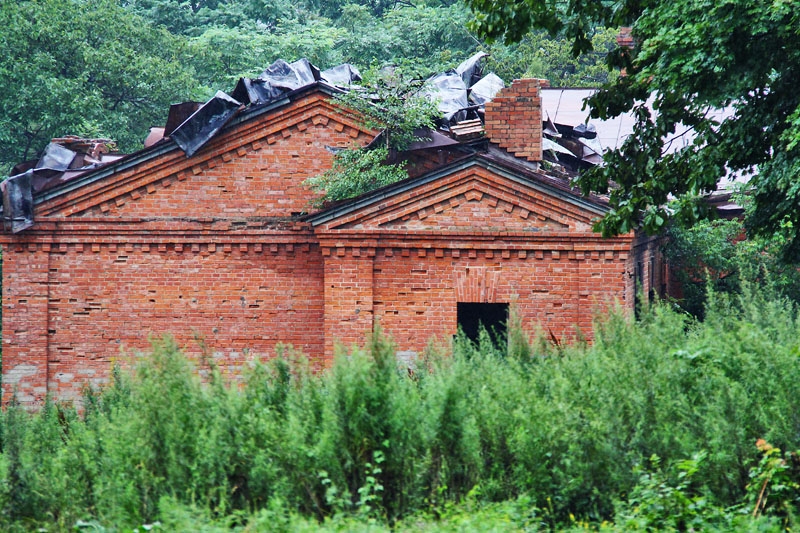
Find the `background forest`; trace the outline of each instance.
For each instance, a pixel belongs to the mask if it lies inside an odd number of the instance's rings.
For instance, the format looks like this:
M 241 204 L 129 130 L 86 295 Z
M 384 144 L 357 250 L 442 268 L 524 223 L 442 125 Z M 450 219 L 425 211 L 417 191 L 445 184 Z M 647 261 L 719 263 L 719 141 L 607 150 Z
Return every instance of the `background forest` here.
M 0 0 L 0 154 L 0 175 L 8 174 L 15 163 L 36 158 L 51 138 L 71 134 L 115 139 L 124 153 L 139 149 L 150 127 L 164 125 L 169 104 L 189 100 L 205 101 L 217 90 L 231 91 L 240 76 L 257 76 L 278 57 L 290 61 L 305 57 L 322 69 L 348 61 L 365 73 L 392 64 L 409 77 L 421 78 L 454 67 L 479 49 L 491 53 L 487 68 L 507 81 L 524 76 L 548 78 L 554 86 L 597 86 L 609 77 L 603 56 L 613 46 L 616 29 L 596 31 L 594 35 L 595 51 L 578 59 L 571 57 L 569 41 L 547 37 L 546 32 L 532 32 L 516 45 L 486 44 L 466 29 L 470 13 L 460 0 L 40 0 L 32 1 Z

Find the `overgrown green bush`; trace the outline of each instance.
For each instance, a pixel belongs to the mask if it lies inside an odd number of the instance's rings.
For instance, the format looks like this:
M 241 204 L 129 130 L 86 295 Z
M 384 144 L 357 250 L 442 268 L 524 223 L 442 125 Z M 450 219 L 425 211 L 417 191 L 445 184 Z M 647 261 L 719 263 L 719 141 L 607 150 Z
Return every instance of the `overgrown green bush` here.
M 796 303 L 800 303 L 800 272 L 795 264 L 786 261 L 782 254 L 788 240 L 778 233 L 770 238 L 756 237 L 746 238 L 745 227 L 741 220 L 725 220 L 702 221 L 688 228 L 674 225 L 669 228 L 663 247 L 663 251 L 683 292 L 679 305 L 693 316 L 703 319 L 708 292 L 738 295 L 743 291 L 743 285 L 758 286 L 780 297 L 787 297 Z M 748 206 L 749 200 L 744 195 L 739 201 Z
M 332 168 L 321 174 L 305 180 L 304 185 L 323 195 L 310 206 L 321 207 L 324 203 L 349 199 L 407 178 L 408 174 L 402 161 L 396 161 L 397 152 L 407 149 L 411 143 L 422 138 L 419 134 L 434 127 L 434 118 L 440 115 L 435 104 L 421 92 L 423 85 L 420 80 L 408 79 L 398 68 L 393 75 L 385 76 L 373 71 L 369 72 L 362 91 L 351 90 L 336 97 L 343 109 L 352 111 L 351 118 L 361 123 L 366 127 L 380 132 L 380 144 L 368 147 L 355 146 L 335 153 Z
M 745 287 L 741 296 L 712 294 L 702 324 L 661 304 L 644 310 L 638 323 L 619 309 L 597 318 L 593 343 L 559 347 L 520 331 L 519 320 L 511 320 L 508 345 L 496 345 L 485 331 L 477 345 L 460 336 L 445 350 L 432 348 L 418 358 L 413 372 L 397 366 L 391 341 L 377 330 L 364 349 L 338 353 L 332 369 L 314 374 L 302 356 L 287 348 L 267 363 L 253 362 L 240 384 L 230 388 L 212 368 L 204 382 L 169 337 L 158 341 L 132 372 L 116 371 L 112 386 L 85 396 L 82 412 L 52 403 L 34 415 L 12 406 L 0 417 L 0 530 L 70 530 L 73 526 L 127 528 L 160 522 L 163 530 L 180 530 L 186 523 L 207 524 L 206 530 L 299 530 L 315 528 L 382 530 L 393 525 L 403 530 L 452 530 L 510 522 L 517 528 L 771 530 L 792 527 L 800 502 L 800 472 L 796 453 L 775 451 L 800 449 L 800 326 L 792 304 Z

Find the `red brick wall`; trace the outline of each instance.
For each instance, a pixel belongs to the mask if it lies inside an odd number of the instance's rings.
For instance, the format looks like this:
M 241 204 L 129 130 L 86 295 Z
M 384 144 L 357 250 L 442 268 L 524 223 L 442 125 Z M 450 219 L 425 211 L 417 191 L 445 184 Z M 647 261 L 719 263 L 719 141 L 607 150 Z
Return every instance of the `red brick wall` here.
M 331 337 L 348 345 L 362 341 L 372 327 L 371 317 L 379 320 L 384 330 L 393 336 L 399 350 L 423 351 L 432 336 L 447 340 L 457 332 L 456 303 L 461 302 L 505 303 L 515 302 L 525 323 L 531 328 L 538 327 L 560 339 L 575 339 L 579 331 L 588 338 L 592 338 L 592 319 L 595 312 L 614 302 L 624 303 L 628 253 L 608 249 L 600 251 L 576 251 L 484 249 L 377 248 L 372 258 L 358 250 L 359 257 L 352 257 L 353 248 L 340 247 L 332 250 L 326 260 L 326 298 L 333 283 L 329 263 L 335 263 L 338 269 L 347 269 L 345 286 L 351 291 L 348 298 L 341 298 L 342 291 L 337 288 L 338 302 L 326 302 L 326 346 L 332 346 Z M 358 273 L 360 284 L 352 283 L 351 273 Z
M 49 392 L 62 400 L 78 399 L 84 383 L 104 384 L 115 360 L 128 361 L 124 354 L 148 351 L 150 337 L 171 334 L 191 357 L 201 357 L 201 341 L 224 374 L 236 374 L 244 362 L 253 357 L 267 358 L 274 356 L 277 343 L 291 344 L 320 362 L 323 347 L 322 314 L 322 259 L 316 244 L 282 244 L 266 245 L 241 243 L 235 246 L 199 244 L 185 246 L 170 244 L 140 244 L 114 247 L 70 245 L 45 253 L 14 253 L 12 260 L 5 263 L 13 269 L 24 264 L 28 270 L 23 277 L 31 280 L 31 261 L 42 265 L 34 283 L 19 281 L 20 277 L 6 267 L 5 322 L 4 371 L 9 363 L 44 366 L 45 354 L 50 364 L 46 372 L 39 371 L 30 386 L 22 387 L 25 381 L 3 380 L 7 395 L 18 385 L 21 400 L 42 400 L 45 375 Z M 20 322 L 24 322 L 26 331 L 18 332 Z
M 3 398 L 7 402 L 15 389 L 27 405 L 41 401 L 48 391 L 61 400 L 77 398 L 84 383 L 104 384 L 120 351 L 148 350 L 148 337 L 170 332 L 192 357 L 201 356 L 200 338 L 224 373 L 236 374 L 248 357 L 272 357 L 279 342 L 292 344 L 310 356 L 317 367 L 330 364 L 335 342 L 361 343 L 378 318 L 401 350 L 421 351 L 433 334 L 444 340 L 456 332 L 456 302 L 517 303 L 524 320 L 560 337 L 574 337 L 576 325 L 589 337 L 593 308 L 619 296 L 630 300 L 632 282 L 631 236 L 603 241 L 589 231 L 592 213 L 541 188 L 524 186 L 477 165 L 336 219 L 330 226 L 312 228 L 309 223 L 273 219 L 304 209 L 311 194 L 299 184 L 331 163 L 327 146 L 343 146 L 370 138 L 320 98 L 312 95 L 277 114 L 240 124 L 189 159 L 175 150 L 36 206 L 36 226 L 18 235 L 0 235 L 4 251 Z
M 330 365 L 336 344 L 341 344 L 346 348 L 363 343 L 366 334 L 373 329 L 373 260 L 375 249 L 356 247 L 349 250 L 342 248 L 333 249 L 323 249 L 325 267 L 324 282 L 325 314 L 323 327 L 325 334 L 325 364 Z
M 419 186 L 413 195 L 375 204 L 364 210 L 345 216 L 329 227 L 337 229 L 369 227 L 382 230 L 430 230 L 441 236 L 443 231 L 451 233 L 482 231 L 492 231 L 502 234 L 510 232 L 523 232 L 531 238 L 544 234 L 568 237 L 578 235 L 595 238 L 591 230 L 592 220 L 596 215 L 544 192 L 515 184 L 478 165 L 472 165 L 432 182 Z
M 8 399 L 8 392 L 16 389 L 20 403 L 33 404 L 43 401 L 47 393 L 46 385 L 47 371 L 47 326 L 49 252 L 41 247 L 23 245 L 12 250 L 7 247 L 3 248 L 3 352 L 2 356 L 4 401 Z
M 106 383 L 114 360 L 126 360 L 119 351 L 147 351 L 150 336 L 171 333 L 191 357 L 201 356 L 200 338 L 224 373 L 236 372 L 249 357 L 273 357 L 277 343 L 290 343 L 323 365 L 323 259 L 310 225 L 281 218 L 306 209 L 313 195 L 301 182 L 331 166 L 331 150 L 369 141 L 373 136 L 336 108 L 323 95 L 312 93 L 273 113 L 236 125 L 189 159 L 177 149 L 142 162 L 36 206 L 36 226 L 20 235 L 0 235 L 4 250 L 3 399 L 8 402 L 14 390 L 26 405 L 42 401 L 48 391 L 61 400 L 77 399 L 85 383 Z
M 312 94 L 282 108 L 279 113 L 265 115 L 232 127 L 189 159 L 178 149 L 116 173 L 110 177 L 85 185 L 78 190 L 52 199 L 36 207 L 37 222 L 51 217 L 105 217 L 110 219 L 145 217 L 191 218 L 210 217 L 281 217 L 307 210 L 309 201 L 316 196 L 301 184 L 304 180 L 330 167 L 332 154 L 328 148 L 344 148 L 369 142 L 375 133 L 367 131 L 346 114 L 338 111 L 323 95 Z
M 457 302 L 507 303 L 516 302 L 523 320 L 531 327 L 539 327 L 558 338 L 592 337 L 592 321 L 595 311 L 615 301 L 629 306 L 629 271 L 632 234 L 613 239 L 602 239 L 591 231 L 592 212 L 546 192 L 544 186 L 510 181 L 475 162 L 456 172 L 368 206 L 348 212 L 316 228 L 325 258 L 326 304 L 326 353 L 336 339 L 348 344 L 361 341 L 377 319 L 388 333 L 392 334 L 400 351 L 422 351 L 432 335 L 445 340 L 457 332 Z
M 317 197 L 303 183 L 306 179 L 317 175 L 330 168 L 333 155 L 326 147 L 349 147 L 354 142 L 363 142 L 364 135 L 354 137 L 337 131 L 333 128 L 336 124 L 326 120 L 324 125 L 311 123 L 300 132 L 296 127 L 289 128 L 287 136 L 277 136 L 269 142 L 256 142 L 208 159 L 201 165 L 195 165 L 191 171 L 173 179 L 169 178 L 159 183 L 146 185 L 133 192 L 135 198 L 129 195 L 106 206 L 100 206 L 87 210 L 84 215 L 96 216 L 100 215 L 130 217 L 175 216 L 182 212 L 199 217 L 205 216 L 220 217 L 287 216 L 308 211 L 310 199 Z

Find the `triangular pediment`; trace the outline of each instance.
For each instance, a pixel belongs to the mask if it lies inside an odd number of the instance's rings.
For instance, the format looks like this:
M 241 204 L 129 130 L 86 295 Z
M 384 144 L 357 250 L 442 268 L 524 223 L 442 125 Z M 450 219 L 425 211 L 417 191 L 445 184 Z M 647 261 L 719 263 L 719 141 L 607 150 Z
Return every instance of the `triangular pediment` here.
M 190 159 L 172 143 L 143 152 L 138 163 L 136 157 L 125 159 L 117 171 L 101 169 L 72 184 L 62 194 L 52 193 L 35 207 L 37 216 L 58 217 L 171 217 L 189 212 L 201 217 L 254 216 L 273 217 L 287 216 L 306 209 L 315 194 L 303 185 L 303 180 L 329 169 L 334 150 L 368 143 L 376 135 L 334 105 L 326 94 L 313 93 L 286 105 L 235 121 Z
M 398 186 L 396 194 L 379 197 L 375 202 L 362 202 L 362 206 L 350 210 L 339 208 L 340 217 L 329 217 L 320 224 L 326 230 L 440 231 L 449 233 L 478 232 L 591 233 L 593 220 L 602 213 L 602 208 L 592 206 L 570 191 L 553 191 L 528 179 L 516 179 L 476 163 L 429 179 L 416 180 L 405 187 Z
M 507 230 L 512 231 L 569 231 L 570 221 L 544 207 L 502 198 L 502 194 L 488 186 L 480 180 L 474 179 L 468 181 L 450 194 L 443 194 L 415 210 L 398 213 L 398 217 L 381 222 L 376 226 L 385 229 L 421 229 L 432 230 L 441 229 L 454 231 L 467 227 L 472 232 L 479 221 L 479 227 L 491 231 Z M 362 221 L 359 226 L 365 226 Z

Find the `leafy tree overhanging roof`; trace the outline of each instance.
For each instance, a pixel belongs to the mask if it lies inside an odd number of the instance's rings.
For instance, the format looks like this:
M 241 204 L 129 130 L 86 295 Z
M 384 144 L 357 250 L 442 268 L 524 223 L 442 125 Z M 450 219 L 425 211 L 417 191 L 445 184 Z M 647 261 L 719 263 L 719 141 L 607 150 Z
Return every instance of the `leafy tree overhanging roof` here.
M 633 48 L 621 47 L 608 56 L 609 67 L 625 68 L 627 75 L 608 84 L 589 101 L 593 118 L 608 118 L 630 111 L 637 117 L 634 132 L 619 148 L 605 155 L 606 165 L 580 176 L 579 183 L 584 191 L 609 192 L 612 210 L 597 226 L 606 235 L 625 232 L 639 224 L 652 233 L 661 229 L 671 217 L 688 225 L 708 215 L 701 196 L 715 189 L 719 181 L 729 172 L 752 174 L 748 185 L 753 199 L 746 226 L 752 234 L 785 234 L 787 259 L 800 257 L 800 62 L 800 11 L 793 0 L 624 0 L 613 2 L 602 0 L 466 0 L 475 13 L 474 28 L 484 37 L 518 40 L 533 26 L 565 34 L 572 40 L 575 55 L 589 49 L 589 33 L 597 26 L 632 26 Z M 664 141 L 681 124 L 692 127 L 695 134 L 694 142 L 676 152 L 666 154 Z M 708 117 L 708 108 L 728 106 L 735 112 L 719 124 Z M 658 115 L 651 114 L 644 102 L 651 97 Z M 667 203 L 677 197 L 668 210 Z

